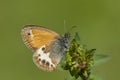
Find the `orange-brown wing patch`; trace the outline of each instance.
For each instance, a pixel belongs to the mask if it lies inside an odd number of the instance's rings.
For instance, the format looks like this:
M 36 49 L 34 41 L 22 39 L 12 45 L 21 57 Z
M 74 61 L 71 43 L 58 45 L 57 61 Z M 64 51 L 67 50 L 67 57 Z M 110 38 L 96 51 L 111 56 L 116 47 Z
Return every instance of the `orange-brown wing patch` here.
M 34 51 L 35 50 L 39 48 L 44 45 L 47 45 L 56 38 L 59 37 L 59 36 L 60 35 L 55 32 L 51 30 L 41 27 L 39 27 L 35 25 L 29 25 L 25 26 L 22 30 L 22 34 L 23 40 L 24 40 L 26 45 Z

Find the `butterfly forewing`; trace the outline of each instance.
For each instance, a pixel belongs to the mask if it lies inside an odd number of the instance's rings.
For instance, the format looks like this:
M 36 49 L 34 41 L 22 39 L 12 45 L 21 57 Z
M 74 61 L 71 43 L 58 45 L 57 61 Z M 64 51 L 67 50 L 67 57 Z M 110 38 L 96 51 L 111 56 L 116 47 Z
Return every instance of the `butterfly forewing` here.
M 51 30 L 41 27 L 34 25 L 27 25 L 23 27 L 25 28 L 22 29 L 22 36 L 24 41 L 27 46 L 28 47 L 32 49 L 33 51 L 39 48 L 44 45 L 48 45 L 51 41 L 60 36 L 55 32 Z

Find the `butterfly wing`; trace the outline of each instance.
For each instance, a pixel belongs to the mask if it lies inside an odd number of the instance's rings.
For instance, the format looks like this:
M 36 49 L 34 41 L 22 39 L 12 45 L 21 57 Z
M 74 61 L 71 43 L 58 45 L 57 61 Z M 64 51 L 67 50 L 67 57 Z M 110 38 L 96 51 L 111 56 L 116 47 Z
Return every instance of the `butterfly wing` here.
M 58 36 L 60 35 L 55 32 L 46 28 L 35 25 L 28 25 L 24 26 L 21 33 L 22 35 L 23 40 L 27 46 L 27 47 L 33 49 L 31 50 L 36 51 L 36 49 L 37 49 L 44 45 L 48 45 L 51 41 L 58 37 L 60 37 Z
M 27 46 L 28 47 L 30 48 L 35 52 L 33 56 L 33 60 L 36 65 L 40 68 L 44 69 L 45 70 L 51 71 L 55 69 L 57 65 L 60 61 L 63 53 L 64 53 L 64 48 L 63 46 L 64 44 L 61 36 L 55 32 L 51 30 L 41 27 L 34 25 L 25 25 L 27 26 L 23 26 L 25 27 L 23 28 L 21 33 L 24 41 Z
M 45 46 L 45 45 L 38 49 L 34 55 L 33 58 L 34 61 L 37 66 L 45 70 L 52 71 L 55 69 L 56 69 L 56 68 L 62 57 L 65 50 L 64 43 L 61 39 L 63 38 L 58 38 L 54 40 L 54 42 L 53 40 L 49 46 Z M 45 48 L 46 49 L 50 50 L 46 52 L 46 50 L 44 53 Z

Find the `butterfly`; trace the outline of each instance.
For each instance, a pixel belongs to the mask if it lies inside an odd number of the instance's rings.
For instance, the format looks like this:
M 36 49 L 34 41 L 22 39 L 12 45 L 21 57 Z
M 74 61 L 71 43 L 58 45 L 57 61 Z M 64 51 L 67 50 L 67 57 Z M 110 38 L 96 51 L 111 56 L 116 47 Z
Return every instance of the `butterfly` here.
M 22 38 L 26 46 L 29 48 L 34 52 L 33 57 L 33 62 L 40 68 L 44 70 L 51 71 L 55 70 L 60 61 L 61 61 L 62 57 L 64 54 L 66 50 L 69 46 L 69 43 L 70 33 L 65 33 L 64 36 L 62 36 L 54 31 L 41 26 L 35 25 L 26 25 L 22 28 L 21 32 Z

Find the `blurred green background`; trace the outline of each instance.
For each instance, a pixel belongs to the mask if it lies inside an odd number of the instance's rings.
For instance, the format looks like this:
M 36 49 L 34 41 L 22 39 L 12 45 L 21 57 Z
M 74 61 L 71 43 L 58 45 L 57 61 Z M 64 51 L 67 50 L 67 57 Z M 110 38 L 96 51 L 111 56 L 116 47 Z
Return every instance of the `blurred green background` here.
M 64 20 L 66 20 L 66 28 L 69 29 L 74 25 L 78 25 L 77 29 L 73 29 L 72 32 L 74 35 L 74 32 L 79 32 L 81 38 L 84 43 L 88 45 L 88 48 L 96 48 L 97 52 L 104 53 L 112 57 L 111 58 L 108 62 L 95 67 L 95 73 L 97 74 L 105 80 L 120 80 L 120 76 L 119 78 L 120 72 L 120 57 L 119 59 L 120 53 L 120 1 L 118 0 L 0 0 L 0 80 L 63 80 L 67 77 L 69 73 L 66 71 L 61 71 L 57 70 L 53 72 L 48 72 L 38 69 L 34 64 L 32 60 L 32 54 L 31 50 L 27 49 L 23 43 L 20 33 L 23 26 L 23 25 L 28 24 L 34 24 L 41 25 L 56 31 L 57 32 L 61 34 L 65 34 L 64 25 Z

